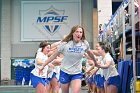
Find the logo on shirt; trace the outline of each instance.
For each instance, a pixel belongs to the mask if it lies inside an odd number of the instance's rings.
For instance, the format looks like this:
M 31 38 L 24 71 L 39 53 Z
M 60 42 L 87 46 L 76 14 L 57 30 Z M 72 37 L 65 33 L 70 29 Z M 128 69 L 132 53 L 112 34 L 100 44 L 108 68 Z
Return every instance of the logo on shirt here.
M 78 53 L 81 53 L 83 50 L 83 48 L 77 47 L 75 48 L 70 48 L 69 47 L 68 52 Z

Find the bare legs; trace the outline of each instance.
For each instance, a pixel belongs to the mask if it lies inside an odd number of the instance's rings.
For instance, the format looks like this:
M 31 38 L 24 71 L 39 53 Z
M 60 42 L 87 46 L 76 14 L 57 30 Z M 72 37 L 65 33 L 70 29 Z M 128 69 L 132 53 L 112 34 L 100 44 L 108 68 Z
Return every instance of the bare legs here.
M 70 84 L 68 83 L 66 84 L 61 84 L 61 87 L 62 93 L 69 93 L 69 88 Z
M 81 80 L 79 79 L 74 79 L 76 80 L 72 80 L 71 83 L 71 87 L 72 93 L 80 93 L 81 87 Z M 70 83 L 66 83 L 68 84 L 61 84 L 62 93 L 69 93 Z
M 55 78 L 53 78 L 50 83 L 51 91 L 51 93 L 59 93 L 59 85 L 60 87 L 58 80 Z
M 39 83 L 35 89 L 36 93 L 49 93 L 47 92 L 46 91 L 46 87 L 41 83 Z

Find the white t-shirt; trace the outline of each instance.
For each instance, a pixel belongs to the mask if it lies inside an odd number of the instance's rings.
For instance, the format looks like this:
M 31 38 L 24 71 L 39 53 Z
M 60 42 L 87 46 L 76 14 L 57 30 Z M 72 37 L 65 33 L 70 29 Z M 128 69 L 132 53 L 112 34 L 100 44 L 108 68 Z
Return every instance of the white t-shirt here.
M 38 65 L 37 64 L 37 59 L 41 59 L 45 64 L 45 62 L 48 58 L 49 57 L 42 52 L 37 52 L 36 58 L 35 61 L 35 68 L 30 72 L 34 75 L 42 78 L 47 78 L 48 65 L 46 65 L 42 71 L 43 71 L 43 74 L 41 75 L 39 75 L 39 68 L 42 66 Z
M 59 80 L 60 68 L 60 66 L 56 66 L 53 68 L 48 67 L 48 78 L 52 78 L 54 71 L 56 73 L 56 77 L 58 81 Z
M 88 70 L 92 67 L 87 61 L 86 63 L 86 71 L 90 71 Z
M 100 74 L 103 78 L 103 69 L 99 68 L 99 69 L 96 73 L 96 74 Z M 96 56 L 97 60 L 97 61 L 101 62 L 101 65 L 103 63 L 102 58 L 102 56 Z
M 118 74 L 117 69 L 115 67 L 115 63 L 113 59 L 109 53 L 107 53 L 103 59 L 103 64 L 106 64 L 107 61 L 111 61 L 111 65 L 106 69 L 103 69 L 103 74 L 105 78 L 105 80 L 108 80 L 109 77 L 117 76 Z
M 79 43 L 75 43 L 72 41 L 70 41 L 66 43 L 67 42 L 62 42 L 58 47 L 58 51 L 64 55 L 60 68 L 60 69 L 66 73 L 71 74 L 77 74 L 82 72 L 82 60 L 84 53 L 90 50 L 88 42 L 85 40 L 84 42 L 80 41 Z
M 60 66 L 55 66 L 54 71 L 56 73 L 56 77 L 58 81 L 59 80 L 60 70 Z

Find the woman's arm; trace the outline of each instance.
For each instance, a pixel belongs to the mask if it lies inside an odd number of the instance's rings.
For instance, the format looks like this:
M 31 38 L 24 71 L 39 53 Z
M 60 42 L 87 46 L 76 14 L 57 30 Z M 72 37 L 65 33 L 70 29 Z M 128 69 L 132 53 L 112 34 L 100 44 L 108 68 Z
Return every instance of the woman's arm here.
M 36 64 L 41 66 L 43 63 L 43 61 L 39 58 L 36 59 Z
M 94 56 L 93 50 L 92 52 L 91 50 L 87 52 L 89 57 L 93 60 L 95 65 L 91 66 L 89 70 L 86 72 L 88 73 L 92 70 L 93 70 L 95 66 L 98 66 L 98 63 L 95 57 Z
M 40 70 L 43 70 L 46 65 L 54 60 L 60 53 L 56 50 L 53 54 L 54 55 L 51 55 L 48 59 L 48 61 L 47 59 L 43 65 L 42 63 L 42 68 L 41 66 Z
M 94 61 L 95 65 L 97 65 L 97 61 L 94 56 L 94 55 L 91 50 L 87 52 L 88 56 Z
M 52 64 L 55 66 L 57 66 L 61 65 L 62 59 L 64 58 L 58 57 L 57 58 L 53 60 Z
M 92 51 L 94 55 L 99 56 L 100 56 L 97 50 L 91 50 L 91 53 Z
M 98 64 L 98 67 L 105 69 L 106 69 L 111 65 L 111 61 L 108 61 L 104 64 Z
M 60 41 L 56 42 L 51 44 L 51 50 L 56 50 L 58 45 L 62 42 Z

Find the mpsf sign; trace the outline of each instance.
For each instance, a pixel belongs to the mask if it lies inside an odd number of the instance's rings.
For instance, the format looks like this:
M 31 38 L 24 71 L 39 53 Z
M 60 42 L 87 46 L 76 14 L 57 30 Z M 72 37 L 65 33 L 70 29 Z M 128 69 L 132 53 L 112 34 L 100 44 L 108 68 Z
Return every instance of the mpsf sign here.
M 58 0 L 56 1 L 51 0 L 47 1 L 21 1 L 21 41 L 34 41 L 51 40 L 61 40 L 63 37 L 64 36 L 68 34 L 73 26 L 79 24 L 81 24 L 81 1 L 79 0 Z
M 37 17 L 37 21 L 36 21 L 38 25 L 41 24 L 39 25 L 43 25 L 42 26 L 50 35 L 54 35 L 54 33 L 58 31 L 62 24 L 66 24 L 67 22 L 68 16 L 66 15 L 64 15 L 65 10 L 59 10 L 55 9 L 52 5 L 49 9 L 45 10 L 47 12 L 44 13 L 44 16 L 41 16 Z M 40 15 L 42 11 L 45 11 L 43 10 L 40 10 L 39 13 Z

